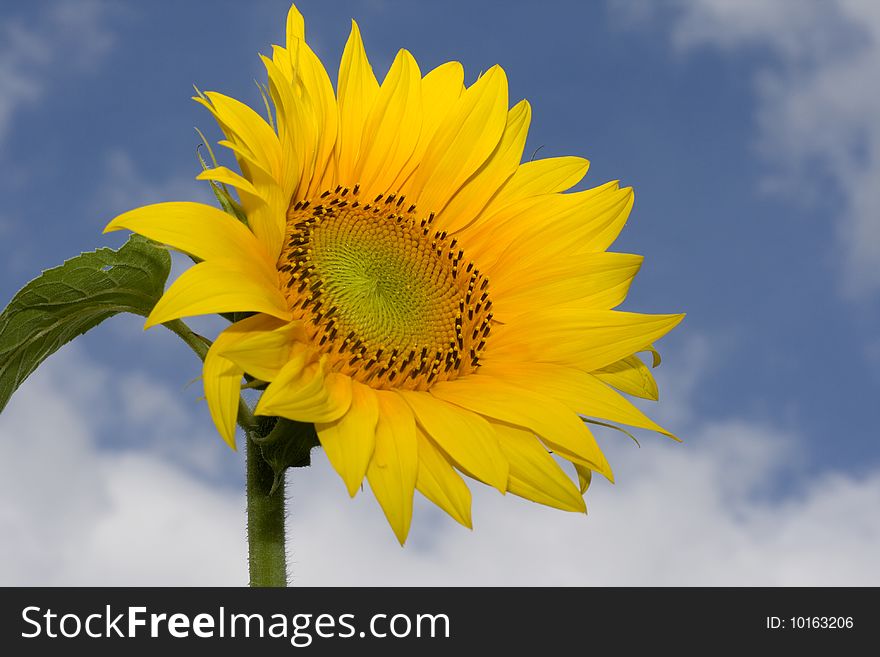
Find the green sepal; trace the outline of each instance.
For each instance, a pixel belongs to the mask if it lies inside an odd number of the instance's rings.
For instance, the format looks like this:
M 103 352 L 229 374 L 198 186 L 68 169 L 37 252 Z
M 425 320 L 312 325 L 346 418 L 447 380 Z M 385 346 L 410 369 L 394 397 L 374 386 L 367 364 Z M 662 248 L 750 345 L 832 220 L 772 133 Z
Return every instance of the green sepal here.
M 236 202 L 226 185 L 212 180 L 208 180 L 211 189 L 223 210 L 246 225 L 248 225 L 246 214 L 240 204 Z M 201 131 L 198 128 L 194 128 L 203 141 L 199 146 L 204 145 L 208 152 L 214 168 L 218 166 L 216 158 L 210 144 Z M 210 167 L 197 146 L 196 152 L 197 158 L 203 171 L 208 170 Z
M 640 448 L 640 443 L 636 437 L 629 431 L 617 425 L 587 418 L 580 418 L 585 422 L 591 424 L 608 428 L 621 432 L 627 436 Z
M 0 315 L 0 412 L 23 381 L 49 356 L 65 344 L 114 315 L 125 311 L 147 317 L 162 295 L 171 266 L 171 257 L 166 249 L 138 235 L 134 235 L 119 249 L 101 248 L 69 259 L 60 266 L 47 270 L 24 286 L 13 298 Z
M 257 313 L 252 312 L 224 312 L 219 315 L 231 323 L 235 323 L 242 320 L 247 318 L 255 314 Z
M 260 418 L 260 425 L 257 432 L 251 437 L 259 447 L 264 460 L 270 465 L 274 474 L 274 480 L 270 495 L 274 493 L 276 489 L 283 480 L 283 475 L 288 467 L 307 467 L 311 465 L 310 456 L 311 450 L 320 444 L 313 424 L 292 421 L 284 418 Z

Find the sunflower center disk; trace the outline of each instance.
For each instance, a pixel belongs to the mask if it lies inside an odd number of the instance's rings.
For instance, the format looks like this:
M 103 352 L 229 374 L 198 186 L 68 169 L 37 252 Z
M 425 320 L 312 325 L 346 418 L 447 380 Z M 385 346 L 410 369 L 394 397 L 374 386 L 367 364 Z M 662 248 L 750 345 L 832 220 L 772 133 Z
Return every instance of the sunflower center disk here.
M 292 311 L 305 325 L 319 351 L 329 357 L 330 368 L 376 388 L 428 389 L 432 383 L 474 372 L 491 328 L 492 317 L 487 278 L 470 262 L 465 261 L 456 239 L 433 228 L 433 214 L 419 218 L 415 206 L 406 204 L 404 196 L 383 195 L 364 203 L 356 187 L 324 192 L 319 198 L 295 203 L 288 211 L 286 237 L 278 268 Z

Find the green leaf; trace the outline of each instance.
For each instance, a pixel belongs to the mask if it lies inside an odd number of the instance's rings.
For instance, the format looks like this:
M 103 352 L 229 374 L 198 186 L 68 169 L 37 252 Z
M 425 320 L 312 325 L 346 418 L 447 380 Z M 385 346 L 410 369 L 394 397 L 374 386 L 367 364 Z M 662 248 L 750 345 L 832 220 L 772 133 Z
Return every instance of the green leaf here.
M 310 467 L 310 453 L 312 449 L 320 444 L 313 424 L 309 423 L 296 422 L 279 417 L 272 428 L 265 434 L 261 431 L 262 437 L 254 436 L 253 440 L 259 445 L 263 458 L 271 467 L 275 476 L 270 495 L 274 492 L 282 480 L 282 476 L 288 467 Z
M 147 316 L 161 296 L 170 271 L 171 259 L 167 250 L 135 234 L 118 250 L 103 248 L 74 257 L 58 267 L 47 270 L 19 291 L 0 315 L 0 412 L 23 381 L 49 356 L 65 344 L 112 316 L 124 312 Z

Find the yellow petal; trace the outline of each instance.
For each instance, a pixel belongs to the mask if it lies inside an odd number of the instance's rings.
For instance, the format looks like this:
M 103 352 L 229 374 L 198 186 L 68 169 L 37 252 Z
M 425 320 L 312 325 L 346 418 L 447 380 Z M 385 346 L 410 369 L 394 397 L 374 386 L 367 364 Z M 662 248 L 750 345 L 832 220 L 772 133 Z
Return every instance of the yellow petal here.
M 379 86 L 366 55 L 357 22 L 352 21 L 351 33 L 344 49 L 340 65 L 338 79 L 339 134 L 336 144 L 337 171 L 340 180 L 347 184 L 357 183 L 353 178 L 354 168 L 360 149 L 365 122 L 379 90 Z
M 288 48 L 273 46 L 272 60 L 262 57 L 269 75 L 270 89 L 278 115 L 278 130 L 283 149 L 282 159 L 286 162 L 291 158 L 295 158 L 287 168 L 290 180 L 299 180 L 299 184 L 287 197 L 299 199 L 310 198 L 320 191 L 336 139 L 338 124 L 338 113 L 335 95 L 325 68 L 306 42 L 294 37 L 288 44 Z
M 287 197 L 282 196 L 282 188 L 274 184 L 270 187 L 260 188 L 260 195 L 266 199 L 266 203 L 257 205 L 247 212 L 248 223 L 263 244 L 271 262 L 277 262 L 281 250 L 284 233 L 284 224 L 287 208 Z M 267 227 L 272 227 L 271 230 L 259 229 L 260 226 Z M 277 221 L 280 216 L 281 222 Z M 274 229 L 280 226 L 279 230 Z
M 463 91 L 464 70 L 460 62 L 446 62 L 426 74 L 422 80 L 422 120 L 420 134 L 412 155 L 388 189 L 399 190 L 405 194 L 411 193 L 405 184 L 419 165 L 426 149 L 442 121 L 450 111 Z
M 258 314 L 234 324 L 226 329 L 221 335 L 223 342 L 217 349 L 219 354 L 231 361 L 250 375 L 264 381 L 272 381 L 277 377 L 280 371 L 289 361 L 295 348 L 304 349 L 307 336 L 300 321 L 288 322 L 263 314 Z
M 277 376 L 262 394 L 254 412 L 258 415 L 274 415 L 301 422 L 332 422 L 343 416 L 350 407 L 352 396 L 351 377 L 332 373 L 327 375 L 323 363 L 305 363 L 302 355 L 295 355 L 280 371 Z
M 489 158 L 470 178 L 450 201 L 441 213 L 437 215 L 438 224 L 450 233 L 458 231 L 477 220 L 486 205 L 504 183 L 517 169 L 521 160 L 531 119 L 531 107 L 527 101 L 521 101 L 508 112 L 507 122 L 500 141 Z
M 479 373 L 451 381 L 438 382 L 429 390 L 434 396 L 501 422 L 530 429 L 562 456 L 570 460 L 581 461 L 610 479 L 612 478 L 610 467 L 592 435 L 578 416 L 572 411 L 559 402 L 545 395 L 533 392 L 494 377 Z
M 582 495 L 587 491 L 591 483 L 592 475 L 592 471 L 588 468 L 580 464 L 576 463 L 574 465 L 579 481 L 579 490 Z
M 376 430 L 375 451 L 367 469 L 368 481 L 390 524 L 399 542 L 403 545 L 408 534 L 412 515 L 413 497 L 419 465 L 415 420 L 408 406 L 398 394 L 392 392 L 376 391 L 379 407 L 379 417 Z
M 508 425 L 492 423 L 498 435 L 501 448 L 510 463 L 510 478 L 509 489 L 513 494 L 556 508 L 568 511 L 585 512 L 586 508 L 582 497 L 578 490 L 532 432 Z
M 643 256 L 605 252 L 600 252 L 554 259 L 546 263 L 544 267 L 518 271 L 516 275 L 500 275 L 492 277 L 490 288 L 496 317 L 510 317 L 529 312 L 540 306 L 571 305 L 575 303 L 581 308 L 606 310 L 617 306 L 624 300 L 634 277 L 638 272 L 643 260 Z
M 198 96 L 194 99 L 207 108 L 213 115 L 228 138 L 218 143 L 233 149 L 244 177 L 249 180 L 263 199 L 276 210 L 277 201 L 284 196 L 280 187 L 284 182 L 282 172 L 281 147 L 273 130 L 259 115 L 250 108 L 236 100 L 210 91 L 205 97 Z M 264 245 L 271 258 L 275 258 L 283 235 L 283 217 L 277 212 L 259 212 L 254 216 L 248 216 L 249 227 Z
M 565 307 L 538 308 L 533 313 L 519 315 L 506 324 L 493 329 L 491 349 L 487 349 L 487 360 L 548 362 L 575 367 L 588 371 L 598 369 L 643 349 L 673 329 L 684 318 L 683 314 L 652 315 L 609 310 L 595 310 Z
M 483 214 L 488 217 L 519 201 L 533 197 L 565 191 L 577 184 L 586 174 L 589 167 L 589 161 L 583 158 L 567 156 L 530 161 L 522 164 L 488 204 Z
M 235 426 L 237 418 L 241 382 L 244 371 L 254 374 L 259 368 L 250 366 L 255 359 L 255 343 L 283 336 L 287 340 L 291 339 L 291 332 L 300 330 L 299 325 L 286 323 L 276 318 L 262 314 L 257 314 L 233 324 L 220 333 L 209 350 L 204 363 L 203 379 L 206 398 L 212 418 L 220 434 L 231 447 L 235 450 Z M 278 346 L 273 355 L 265 345 L 258 352 L 261 360 L 285 358 L 290 349 L 288 344 Z M 263 377 L 267 370 L 261 370 L 257 376 Z M 242 359 L 247 361 L 247 367 L 242 367 Z M 280 370 L 280 364 L 275 363 Z M 250 358 L 241 358 L 246 355 Z
M 218 355 L 215 342 L 209 350 L 204 361 L 203 372 L 203 382 L 205 395 L 211 416 L 218 431 L 223 439 L 232 449 L 236 449 L 235 434 L 243 370 L 227 359 Z
M 274 60 L 260 56 L 267 71 L 269 91 L 276 109 L 276 121 L 278 128 L 278 138 L 281 145 L 281 163 L 279 181 L 287 199 L 298 198 L 298 190 L 307 187 L 315 165 L 317 132 L 317 124 L 306 103 L 296 97 L 291 80 L 286 77 Z M 289 57 L 285 51 L 284 57 L 278 59 L 290 66 Z
M 582 253 L 604 251 L 610 247 L 620 233 L 628 218 L 634 203 L 634 194 L 632 188 L 627 187 L 619 190 L 621 199 L 611 199 L 603 205 L 597 204 L 587 226 L 575 235 L 577 252 Z
M 273 182 L 278 183 L 275 179 L 275 175 L 267 169 L 268 163 L 259 160 L 244 144 L 225 139 L 217 142 L 218 144 L 232 151 L 238 162 L 245 177 L 252 181 L 255 185 L 258 178 L 264 183 Z M 205 101 L 198 99 L 204 105 L 210 107 Z
M 256 206 L 265 204 L 266 202 L 259 193 L 250 181 L 226 167 L 221 166 L 207 169 L 196 176 L 196 180 L 209 180 L 221 183 L 235 187 L 238 191 L 242 206 L 246 213 L 253 211 Z
M 251 182 L 260 202 L 250 202 L 246 194 L 240 196 L 247 215 L 248 226 L 262 245 L 270 262 L 274 265 L 279 255 L 283 239 L 286 213 L 291 196 L 290 187 L 285 187 L 284 172 L 280 182 L 272 175 L 266 173 L 259 167 L 242 168 L 247 179 Z
M 248 222 L 252 231 L 263 244 L 270 258 L 276 258 L 284 235 L 286 202 L 289 198 L 284 189 L 285 179 L 283 168 L 282 147 L 278 137 L 266 121 L 251 108 L 237 100 L 215 92 L 206 92 L 207 100 L 197 99 L 212 112 L 229 140 L 239 147 L 235 154 L 240 155 L 239 163 L 243 173 L 252 183 L 271 210 L 260 207 L 248 215 Z
M 528 390 L 533 390 L 549 396 L 561 402 L 580 415 L 603 419 L 661 433 L 677 440 L 675 436 L 655 423 L 630 402 L 589 373 L 576 369 L 551 364 L 517 362 L 506 364 L 488 364 L 484 367 L 485 373 L 512 383 Z
M 606 250 L 625 224 L 633 204 L 633 194 L 631 188 L 619 189 L 616 182 L 597 189 L 567 194 L 555 194 L 531 198 L 511 206 L 503 212 L 477 224 L 467 237 L 469 249 L 480 254 L 481 267 L 493 276 L 513 276 L 528 268 L 538 266 L 555 258 Z
M 657 349 L 652 345 L 648 345 L 643 351 L 651 352 L 652 356 L 652 363 L 651 367 L 654 368 L 658 367 L 661 363 L 662 359 L 661 355 Z
M 280 146 L 276 134 L 261 116 L 248 106 L 235 99 L 216 92 L 208 92 L 204 94 L 209 100 L 209 106 L 229 139 L 242 144 L 261 162 L 265 164 L 266 170 L 276 175 L 280 170 Z
M 416 61 L 408 51 L 400 50 L 379 90 L 364 125 L 361 144 L 353 178 L 358 181 L 368 197 L 374 194 L 387 191 L 409 159 L 418 140 L 421 126 L 421 76 Z
M 300 42 L 296 48 L 290 49 L 293 71 L 298 74 L 300 82 L 303 88 L 302 97 L 313 117 L 316 128 L 315 159 L 313 170 L 310 175 L 311 182 L 308 188 L 299 187 L 303 198 L 309 198 L 319 193 L 329 186 L 329 181 L 325 182 L 328 173 L 334 173 L 332 156 L 338 132 L 339 116 L 336 98 L 333 87 L 326 70 L 320 60 L 305 42 Z
M 335 93 L 325 68 L 319 59 L 305 41 L 305 29 L 303 17 L 295 7 L 291 7 L 288 17 L 286 49 L 282 49 L 288 58 L 289 78 L 305 113 L 311 114 L 312 120 L 307 122 L 314 126 L 314 136 L 310 136 L 313 146 L 309 152 L 314 154 L 312 167 L 307 168 L 299 186 L 298 198 L 310 198 L 330 185 L 329 179 L 325 182 L 329 169 L 335 169 L 332 165 L 332 154 L 336 140 L 339 120 Z M 303 139 L 305 135 L 293 130 L 294 139 Z M 279 66 L 279 58 L 273 57 Z
M 262 312 L 288 321 L 291 315 L 286 300 L 279 290 L 277 283 L 273 284 L 270 277 L 278 277 L 273 273 L 255 271 L 246 260 L 226 258 L 209 260 L 195 265 L 183 273 L 170 287 L 160 299 L 147 319 L 146 328 L 180 317 L 227 312 Z
M 631 355 L 592 372 L 595 377 L 625 393 L 642 398 L 656 401 L 659 397 L 659 392 L 657 384 L 650 370 L 636 355 Z
M 410 192 L 423 213 L 433 212 L 439 213 L 451 197 L 486 160 L 498 145 L 506 124 L 508 96 L 507 79 L 503 69 L 494 65 L 480 79 L 464 92 L 437 130 L 424 155 L 410 186 Z
M 170 202 L 144 206 L 119 215 L 106 226 L 104 232 L 127 229 L 153 240 L 203 260 L 233 258 L 241 257 L 255 262 L 264 261 L 268 266 L 268 257 L 262 246 L 243 224 L 228 214 L 212 206 L 190 202 Z
M 305 40 L 305 29 L 304 18 L 297 8 L 295 4 L 291 4 L 288 14 L 286 24 L 286 42 L 289 49 L 296 40 Z
M 467 527 L 472 529 L 471 508 L 471 493 L 464 481 L 456 472 L 445 456 L 419 428 L 417 434 L 419 464 L 416 487 L 425 497 L 448 513 L 454 520 Z
M 499 447 L 497 437 L 488 422 L 479 416 L 436 398 L 425 392 L 411 391 L 399 391 L 402 397 L 412 409 L 419 424 L 430 437 L 448 454 L 466 470 L 478 478 L 502 492 L 506 491 L 508 471 L 508 463 Z
M 375 393 L 372 389 L 352 380 L 352 391 L 351 406 L 345 414 L 333 422 L 319 422 L 315 424 L 319 439 L 331 464 L 343 480 L 349 493 L 353 498 L 361 484 L 374 451 L 376 430 L 379 414 L 379 408 Z

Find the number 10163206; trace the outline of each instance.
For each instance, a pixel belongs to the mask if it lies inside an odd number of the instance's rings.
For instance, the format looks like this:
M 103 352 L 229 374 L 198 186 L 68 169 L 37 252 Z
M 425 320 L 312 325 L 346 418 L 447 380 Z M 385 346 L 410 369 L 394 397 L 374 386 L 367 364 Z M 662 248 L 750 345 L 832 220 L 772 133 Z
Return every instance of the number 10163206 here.
M 823 630 L 848 629 L 854 628 L 854 619 L 850 616 L 794 616 L 785 618 L 777 616 L 766 616 L 766 629 L 773 629 Z

